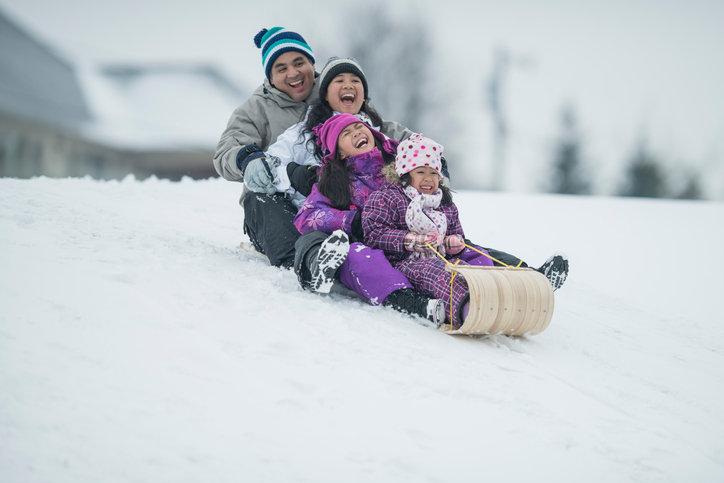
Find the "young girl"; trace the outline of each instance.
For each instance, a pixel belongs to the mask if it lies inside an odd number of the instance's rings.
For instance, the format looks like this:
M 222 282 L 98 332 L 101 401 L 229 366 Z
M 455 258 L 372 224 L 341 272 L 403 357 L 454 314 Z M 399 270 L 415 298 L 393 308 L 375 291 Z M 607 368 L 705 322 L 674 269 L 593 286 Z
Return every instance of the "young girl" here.
M 323 124 L 313 129 L 318 144 L 326 150 L 319 169 L 319 179 L 294 218 L 294 224 L 302 235 L 315 230 L 336 235 L 320 249 L 317 272 L 324 276 L 322 283 L 330 284 L 338 269 L 341 283 L 369 300 L 374 306 L 384 302 L 398 308 L 402 308 L 427 318 L 438 325 L 444 320 L 443 305 L 439 300 L 420 297 L 404 274 L 392 267 L 382 251 L 371 249 L 361 243 L 363 236 L 362 230 L 361 213 L 369 195 L 380 188 L 386 181 L 382 169 L 386 161 L 392 164 L 397 148 L 397 141 L 389 139 L 351 114 L 343 113 L 331 117 Z M 352 240 L 348 251 L 338 249 L 337 245 L 344 246 L 348 238 Z M 414 308 L 409 305 L 419 299 L 424 306 Z
M 451 274 L 445 270 L 446 261 L 482 266 L 494 266 L 485 250 L 480 250 L 484 255 L 464 246 L 465 236 L 449 189 L 441 185 L 441 158 L 443 147 L 434 141 L 416 134 L 399 144 L 395 165 L 395 172 L 399 177 L 397 183 L 388 183 L 368 198 L 362 217 L 365 244 L 383 250 L 395 268 L 402 272 L 420 292 L 442 300 L 449 318 L 451 305 L 453 322 L 457 327 L 463 324 L 469 303 L 469 290 L 464 277 L 455 277 L 453 281 L 452 298 L 450 287 Z M 447 259 L 441 260 L 438 253 Z

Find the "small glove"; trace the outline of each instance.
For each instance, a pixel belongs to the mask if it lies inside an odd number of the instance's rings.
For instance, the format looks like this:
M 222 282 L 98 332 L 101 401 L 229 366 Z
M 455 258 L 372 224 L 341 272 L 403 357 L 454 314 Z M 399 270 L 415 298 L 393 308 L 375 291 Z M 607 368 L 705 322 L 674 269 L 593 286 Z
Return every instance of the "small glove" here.
M 440 233 L 419 234 L 414 232 L 408 232 L 405 236 L 404 241 L 405 249 L 409 251 L 420 252 L 427 252 L 431 250 L 428 244 L 432 246 L 432 248 L 436 248 L 443 242 L 444 238 Z
M 275 170 L 281 163 L 280 159 L 275 156 L 269 156 L 258 158 L 251 161 L 246 168 L 244 175 L 244 179 L 246 184 L 253 192 L 264 193 L 271 196 L 277 191 L 275 186 L 279 181 L 278 175 Z
M 463 236 L 456 234 L 445 237 L 444 244 L 447 254 L 454 255 L 460 253 L 464 248 L 464 241 Z
M 364 234 L 361 221 L 361 214 L 358 210 L 351 224 L 352 237 L 361 242 L 364 238 Z

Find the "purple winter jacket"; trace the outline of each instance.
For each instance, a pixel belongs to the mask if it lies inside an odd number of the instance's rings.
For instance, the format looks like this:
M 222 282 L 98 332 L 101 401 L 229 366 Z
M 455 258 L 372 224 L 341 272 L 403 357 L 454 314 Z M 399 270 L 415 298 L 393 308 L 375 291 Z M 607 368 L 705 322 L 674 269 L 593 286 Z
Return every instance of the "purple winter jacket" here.
M 411 256 L 412 252 L 407 251 L 404 246 L 404 237 L 410 231 L 405 220 L 407 208 L 411 200 L 405 195 L 403 187 L 397 183 L 386 183 L 380 189 L 369 196 L 362 215 L 362 225 L 364 233 L 364 244 L 370 247 L 383 250 L 390 261 L 394 264 Z M 447 229 L 446 236 L 457 234 L 465 236 L 460 222 L 458 210 L 455 205 L 445 205 L 441 204 L 437 210 L 445 214 L 447 221 Z
M 385 177 L 381 171 L 384 164 L 382 155 L 378 148 L 374 148 L 371 152 L 348 157 L 346 163 L 352 180 L 351 187 L 351 200 L 352 204 L 347 210 L 341 210 L 332 205 L 329 199 L 318 191 L 318 184 L 314 185 L 310 194 L 300 208 L 294 219 L 294 223 L 301 235 L 316 230 L 332 234 L 334 230 L 341 229 L 352 236 L 351 224 L 357 212 L 361 212 L 370 194 L 380 188 L 385 181 Z

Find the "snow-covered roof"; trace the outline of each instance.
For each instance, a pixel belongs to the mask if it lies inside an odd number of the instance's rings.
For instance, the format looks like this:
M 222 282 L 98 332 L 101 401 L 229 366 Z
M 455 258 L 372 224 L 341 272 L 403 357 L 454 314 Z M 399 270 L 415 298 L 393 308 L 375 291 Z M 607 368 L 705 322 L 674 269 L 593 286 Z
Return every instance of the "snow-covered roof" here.
M 132 150 L 214 149 L 231 113 L 248 95 L 215 66 L 201 63 L 158 63 L 142 65 L 103 65 L 87 64 L 79 59 L 70 60 L 31 34 L 0 10 L 0 109 L 18 117 L 78 129 L 81 136 L 104 145 Z
M 124 65 L 86 66 L 80 69 L 80 77 L 94 120 L 86 126 L 84 134 L 95 141 L 127 149 L 207 149 L 215 147 L 232 111 L 248 96 L 215 67 L 201 64 L 158 64 L 154 65 Z

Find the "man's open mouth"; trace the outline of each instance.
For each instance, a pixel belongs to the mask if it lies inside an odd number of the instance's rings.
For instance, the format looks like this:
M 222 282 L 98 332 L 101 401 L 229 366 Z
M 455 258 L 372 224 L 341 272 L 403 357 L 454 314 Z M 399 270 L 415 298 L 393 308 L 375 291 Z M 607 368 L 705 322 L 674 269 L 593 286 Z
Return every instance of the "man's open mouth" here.
M 289 83 L 289 86 L 295 89 L 297 89 L 303 87 L 304 81 L 304 79 L 300 79 L 300 80 L 292 82 Z

